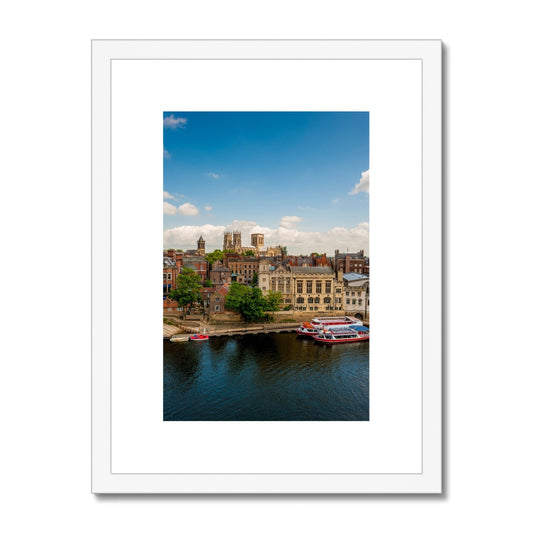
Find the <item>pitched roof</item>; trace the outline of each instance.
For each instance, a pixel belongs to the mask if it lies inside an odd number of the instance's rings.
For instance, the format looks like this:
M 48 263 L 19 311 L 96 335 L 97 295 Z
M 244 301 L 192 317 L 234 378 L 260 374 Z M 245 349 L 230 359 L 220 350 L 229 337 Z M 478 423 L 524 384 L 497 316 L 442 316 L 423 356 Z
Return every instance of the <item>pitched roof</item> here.
M 333 270 L 329 267 L 298 267 L 290 266 L 291 273 L 300 274 L 333 274 Z
M 226 284 L 217 289 L 220 294 L 224 296 L 228 294 L 229 290 L 228 286 Z
M 369 276 L 353 272 L 343 274 L 343 279 L 346 281 L 356 281 L 364 279 L 369 279 Z

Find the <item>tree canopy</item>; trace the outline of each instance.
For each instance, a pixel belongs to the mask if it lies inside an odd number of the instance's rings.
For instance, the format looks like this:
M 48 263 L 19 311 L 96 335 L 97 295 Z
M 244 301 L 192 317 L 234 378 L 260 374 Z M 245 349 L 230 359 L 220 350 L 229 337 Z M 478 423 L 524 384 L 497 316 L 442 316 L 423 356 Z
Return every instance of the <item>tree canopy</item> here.
M 211 266 L 215 263 L 214 262 L 218 260 L 222 260 L 224 257 L 224 252 L 218 249 L 217 249 L 212 252 L 205 254 L 205 257 L 209 263 L 210 267 Z
M 176 288 L 169 293 L 169 298 L 177 302 L 179 306 L 183 308 L 185 315 L 185 308 L 195 303 L 200 301 L 201 297 L 200 292 L 200 288 L 202 288 L 202 284 L 200 276 L 195 273 L 193 269 L 183 268 L 182 273 L 177 276 L 176 281 Z
M 233 310 L 239 312 L 246 322 L 263 320 L 266 316 L 265 311 L 278 311 L 281 300 L 281 293 L 271 293 L 264 297 L 261 290 L 257 287 L 253 287 L 236 283 L 232 283 L 225 300 L 225 307 Z

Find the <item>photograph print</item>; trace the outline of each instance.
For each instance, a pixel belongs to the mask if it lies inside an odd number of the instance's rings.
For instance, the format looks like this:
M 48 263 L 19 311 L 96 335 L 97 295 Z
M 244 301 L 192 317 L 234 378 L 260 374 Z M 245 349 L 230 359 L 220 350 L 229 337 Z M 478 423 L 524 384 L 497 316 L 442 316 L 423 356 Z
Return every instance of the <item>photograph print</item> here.
M 369 112 L 184 112 L 168 110 L 162 114 L 163 157 L 163 421 L 369 421 L 370 281 L 369 209 Z

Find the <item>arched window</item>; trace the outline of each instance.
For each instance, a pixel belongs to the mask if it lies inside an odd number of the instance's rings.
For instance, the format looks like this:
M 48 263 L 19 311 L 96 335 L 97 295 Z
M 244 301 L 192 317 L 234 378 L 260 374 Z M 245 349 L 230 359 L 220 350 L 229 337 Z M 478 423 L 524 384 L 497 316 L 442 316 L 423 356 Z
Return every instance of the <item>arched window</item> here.
M 308 303 L 313 303 L 314 301 L 315 300 L 311 297 L 308 298 Z
M 320 303 L 320 299 L 321 298 L 317 297 L 314 299 L 314 303 Z

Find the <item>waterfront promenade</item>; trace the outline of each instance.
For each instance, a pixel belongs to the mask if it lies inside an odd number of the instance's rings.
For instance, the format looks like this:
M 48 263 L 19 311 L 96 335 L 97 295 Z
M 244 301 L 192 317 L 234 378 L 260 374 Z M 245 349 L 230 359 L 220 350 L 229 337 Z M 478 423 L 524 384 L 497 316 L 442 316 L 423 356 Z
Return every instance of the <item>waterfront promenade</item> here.
M 301 325 L 302 320 L 295 321 L 273 322 L 263 324 L 238 322 L 231 324 L 211 324 L 206 323 L 201 320 L 181 320 L 175 317 L 165 317 L 165 321 L 163 325 L 163 339 L 168 339 L 173 336 L 186 338 L 191 334 L 206 334 L 211 337 L 241 335 L 263 334 L 289 332 L 296 330 Z M 368 321 L 363 321 L 364 326 L 369 327 Z
M 300 326 L 300 322 L 281 323 L 252 324 L 240 323 L 230 325 L 224 324 L 213 325 L 213 324 L 198 323 L 194 325 L 183 324 L 175 325 L 163 323 L 163 338 L 168 339 L 172 336 L 179 336 L 180 334 L 187 338 L 189 334 L 197 334 L 195 333 L 207 334 L 211 337 L 254 334 L 275 333 L 293 331 Z

